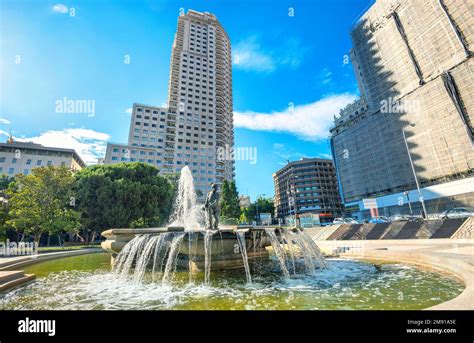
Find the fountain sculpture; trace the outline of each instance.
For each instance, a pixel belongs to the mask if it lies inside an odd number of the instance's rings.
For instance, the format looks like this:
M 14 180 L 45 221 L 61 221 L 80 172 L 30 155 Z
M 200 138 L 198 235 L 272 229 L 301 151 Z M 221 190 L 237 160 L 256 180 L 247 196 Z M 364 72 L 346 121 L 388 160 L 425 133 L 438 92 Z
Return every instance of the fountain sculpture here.
M 221 269 L 244 268 L 247 282 L 251 282 L 252 278 L 249 266 L 249 260 L 269 257 L 269 251 L 272 250 L 278 261 L 281 272 L 286 278 L 301 274 L 314 274 L 317 269 L 325 267 L 326 263 L 319 249 L 312 239 L 299 228 L 239 226 L 219 226 L 219 198 L 216 184 L 212 184 L 204 206 L 198 203 L 191 172 L 188 167 L 184 167 L 181 172 L 174 212 L 170 218 L 168 227 L 140 229 L 110 229 L 101 234 L 108 239 L 102 243 L 102 248 L 111 253 L 114 272 L 124 276 L 133 275 L 133 280 L 139 282 L 143 279 L 146 271 L 150 271 L 153 279 L 159 278 L 163 284 L 170 283 L 177 268 L 189 270 L 191 281 L 193 272 L 204 271 L 205 282 L 209 283 L 211 270 Z

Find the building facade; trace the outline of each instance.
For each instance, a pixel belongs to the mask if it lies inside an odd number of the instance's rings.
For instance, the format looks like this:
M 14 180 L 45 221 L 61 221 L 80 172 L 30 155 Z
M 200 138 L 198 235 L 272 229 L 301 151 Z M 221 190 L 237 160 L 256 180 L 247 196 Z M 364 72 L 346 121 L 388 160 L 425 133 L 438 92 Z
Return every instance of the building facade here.
M 352 31 L 353 48 L 351 52 L 352 63 L 361 93 L 361 99 L 341 110 L 331 131 L 331 145 L 338 174 L 339 185 L 346 208 L 360 216 L 367 216 L 368 212 L 361 204 L 363 198 L 376 198 L 378 207 L 383 209 L 382 214 L 409 213 L 409 201 L 415 214 L 420 214 L 419 197 L 416 189 L 415 174 L 419 181 L 422 196 L 426 201 L 427 213 L 440 212 L 450 207 L 463 206 L 474 206 L 474 63 L 472 59 L 472 50 L 474 46 L 474 18 L 467 2 L 450 0 L 404 1 L 398 0 L 379 0 L 364 14 Z M 458 185 L 460 180 L 467 186 L 460 195 Z M 411 166 L 410 157 L 413 163 L 414 174 Z
M 73 171 L 77 171 L 87 166 L 77 153 L 72 149 L 57 148 L 51 147 L 46 147 L 42 145 L 29 142 L 15 142 L 10 140 L 6 143 L 0 143 L 0 175 L 13 176 L 17 174 L 22 174 L 26 175 L 30 174 L 31 170 L 35 168 L 47 166 L 65 166 L 69 168 Z
M 221 25 L 213 14 L 189 10 L 187 14 L 180 16 L 172 49 L 168 95 L 168 107 L 164 108 L 137 104 L 133 105 L 128 144 L 108 144 L 104 164 L 135 161 L 149 163 L 159 168 L 161 173 L 178 172 L 186 165 L 192 170 L 197 190 L 204 195 L 208 191 L 210 182 L 221 184 L 223 180 L 231 180 L 234 176 L 234 161 L 220 158 L 224 149 L 232 149 L 234 144 L 232 85 L 231 47 L 229 38 Z
M 315 158 L 303 158 L 303 159 L 289 163 L 275 173 L 273 175 L 275 195 L 274 199 L 275 203 L 275 216 L 281 220 L 288 222 L 288 219 L 294 216 L 296 211 L 297 218 L 309 214 L 315 214 L 319 215 L 321 224 L 330 222 L 342 213 L 341 201 L 338 188 L 336 173 L 332 160 Z

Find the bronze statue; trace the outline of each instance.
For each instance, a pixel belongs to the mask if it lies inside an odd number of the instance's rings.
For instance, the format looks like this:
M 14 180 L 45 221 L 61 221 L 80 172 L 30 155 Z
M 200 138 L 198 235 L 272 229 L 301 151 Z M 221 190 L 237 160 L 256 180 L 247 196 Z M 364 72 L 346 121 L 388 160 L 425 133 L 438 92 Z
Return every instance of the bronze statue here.
M 207 229 L 218 230 L 220 208 L 219 207 L 219 195 L 217 191 L 218 189 L 217 184 L 211 182 L 211 189 L 207 195 L 206 200 L 204 204 L 204 208 L 207 212 L 208 216 L 208 224 Z

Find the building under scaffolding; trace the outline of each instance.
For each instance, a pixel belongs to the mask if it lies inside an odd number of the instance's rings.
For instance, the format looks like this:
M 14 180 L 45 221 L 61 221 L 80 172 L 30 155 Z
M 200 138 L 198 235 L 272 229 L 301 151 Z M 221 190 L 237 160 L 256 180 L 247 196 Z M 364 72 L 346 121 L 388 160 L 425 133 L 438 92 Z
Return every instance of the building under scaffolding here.
M 377 204 L 382 214 L 409 213 L 408 201 L 412 203 L 412 211 L 419 215 L 419 198 L 403 134 L 405 133 L 409 151 L 427 208 L 428 213 L 439 212 L 451 207 L 468 206 L 474 207 L 474 144 L 473 139 L 474 107 L 474 63 L 472 59 L 472 51 L 474 47 L 474 17 L 468 1 L 442 0 L 410 1 L 392 0 L 379 0 L 363 15 L 352 32 L 353 47 L 351 57 L 361 94 L 361 99 L 343 109 L 335 119 L 335 125 L 331 132 L 331 144 L 338 174 L 339 185 L 346 208 L 357 216 L 367 216 L 368 211 L 361 204 L 363 198 L 377 198 Z

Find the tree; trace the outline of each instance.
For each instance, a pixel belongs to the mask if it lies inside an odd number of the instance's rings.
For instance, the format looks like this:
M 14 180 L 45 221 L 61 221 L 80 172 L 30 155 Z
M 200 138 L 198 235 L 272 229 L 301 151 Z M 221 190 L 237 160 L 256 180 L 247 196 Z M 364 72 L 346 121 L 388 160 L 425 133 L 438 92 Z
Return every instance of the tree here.
M 8 200 L 6 192 L 10 184 L 14 182 L 14 177 L 9 177 L 6 175 L 2 175 L 0 178 L 0 239 L 5 241 L 7 234 L 7 230 L 9 226 L 7 225 L 8 211 Z
M 4 174 L 0 177 L 0 193 L 4 193 L 8 188 L 10 184 L 14 182 L 15 178 L 14 177 L 10 177 Z
M 239 222 L 242 223 L 248 224 L 249 223 L 248 214 L 248 210 L 246 208 L 242 208 L 240 217 L 239 218 Z
M 71 208 L 70 203 L 73 196 L 74 177 L 69 169 L 65 167 L 49 167 L 34 168 L 31 175 L 17 175 L 14 182 L 9 187 L 6 193 L 8 197 L 8 206 L 9 210 L 7 223 L 17 230 L 21 231 L 25 234 L 30 234 L 34 237 L 34 241 L 38 246 L 42 234 L 46 232 L 50 233 L 58 233 L 71 230 L 77 226 L 78 214 Z
M 258 206 L 258 213 L 271 213 L 271 214 L 273 218 L 275 208 L 273 199 L 271 198 L 267 198 L 259 197 L 256 201 L 252 203 L 248 209 L 248 218 L 251 220 L 257 220 L 257 204 Z
M 234 181 L 229 182 L 226 180 L 224 180 L 221 191 L 221 199 L 220 203 L 221 211 L 221 216 L 226 218 L 239 219 L 240 215 L 240 210 L 239 197 L 237 189 Z
M 97 165 L 83 169 L 76 174 L 77 182 L 77 205 L 81 216 L 80 221 L 85 229 L 92 234 L 91 242 L 95 239 L 96 234 L 110 228 L 147 227 L 159 225 L 165 222 L 171 213 L 175 186 L 168 178 L 158 176 L 159 170 L 152 166 L 142 163 L 134 163 L 122 163 L 111 165 Z

